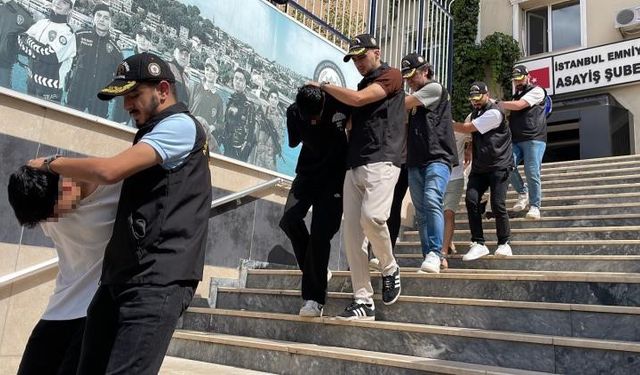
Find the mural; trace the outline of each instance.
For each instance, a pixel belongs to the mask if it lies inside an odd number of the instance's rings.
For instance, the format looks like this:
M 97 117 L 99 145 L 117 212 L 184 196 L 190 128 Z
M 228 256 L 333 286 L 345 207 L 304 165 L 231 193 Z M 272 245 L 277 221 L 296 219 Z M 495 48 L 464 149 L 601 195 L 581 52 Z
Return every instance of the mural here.
M 292 176 L 299 149 L 288 149 L 284 111 L 294 99 L 297 88 L 307 80 L 327 81 L 344 86 L 355 87 L 360 78 L 353 65 L 342 63 L 343 52 L 263 0 L 230 1 L 226 0 L 4 0 L 0 7 L 0 85 L 21 92 L 131 126 L 128 114 L 122 109 L 122 99 L 104 103 L 96 98 L 97 90 L 112 79 L 115 66 L 124 58 L 136 53 L 148 51 L 158 54 L 168 61 L 177 79 L 178 99 L 188 104 L 192 112 L 209 131 L 213 152 Z

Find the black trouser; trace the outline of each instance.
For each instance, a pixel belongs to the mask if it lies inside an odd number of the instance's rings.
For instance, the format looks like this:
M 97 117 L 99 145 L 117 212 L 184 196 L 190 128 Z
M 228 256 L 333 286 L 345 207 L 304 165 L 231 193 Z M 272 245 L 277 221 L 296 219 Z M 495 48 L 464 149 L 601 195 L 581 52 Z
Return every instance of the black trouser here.
M 100 285 L 88 309 L 87 320 L 83 342 L 78 374 L 82 375 L 109 374 L 157 374 L 161 365 L 179 317 L 190 303 L 197 285 L 197 280 L 165 285 Z
M 490 191 L 490 203 L 496 222 L 496 231 L 499 245 L 507 243 L 510 239 L 510 230 L 509 219 L 505 203 L 509 180 L 510 170 L 498 170 L 491 172 L 478 174 L 472 172 L 469 176 L 467 187 L 465 200 L 471 234 L 471 241 L 483 244 L 485 243 L 482 225 L 482 212 L 480 202 L 482 196 L 489 187 Z
M 387 223 L 393 248 L 394 248 L 398 237 L 401 223 L 401 212 L 403 199 L 408 189 L 408 170 L 405 163 L 401 167 L 399 178 L 395 186 L 393 199 L 389 219 L 388 217 Z
M 86 317 L 69 320 L 40 320 L 33 329 L 26 345 L 18 371 L 18 375 L 52 375 L 75 374 L 78 366 L 82 342 L 83 333 L 85 328 Z
M 305 176 L 298 174 L 294 180 L 288 196 L 280 226 L 290 239 L 299 267 L 302 272 L 302 299 L 307 300 L 313 300 L 324 305 L 326 296 L 327 282 L 327 268 L 330 256 L 331 240 L 340 227 L 342 212 L 342 192 L 344 180 L 344 173 L 339 173 L 335 176 L 330 176 L 323 178 Z M 307 228 L 304 219 L 311 205 L 313 208 L 311 220 L 310 233 Z

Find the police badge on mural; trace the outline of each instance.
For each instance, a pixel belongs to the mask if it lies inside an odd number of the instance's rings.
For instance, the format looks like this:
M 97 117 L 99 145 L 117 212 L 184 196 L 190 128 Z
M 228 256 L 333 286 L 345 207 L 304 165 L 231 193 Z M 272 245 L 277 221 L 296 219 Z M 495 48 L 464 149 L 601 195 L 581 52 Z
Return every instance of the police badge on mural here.
M 324 60 L 318 64 L 315 70 L 314 75 L 314 81 L 319 82 L 329 82 L 334 85 L 338 85 L 345 88 L 346 84 L 345 79 L 342 72 L 338 66 L 332 61 L 328 60 Z

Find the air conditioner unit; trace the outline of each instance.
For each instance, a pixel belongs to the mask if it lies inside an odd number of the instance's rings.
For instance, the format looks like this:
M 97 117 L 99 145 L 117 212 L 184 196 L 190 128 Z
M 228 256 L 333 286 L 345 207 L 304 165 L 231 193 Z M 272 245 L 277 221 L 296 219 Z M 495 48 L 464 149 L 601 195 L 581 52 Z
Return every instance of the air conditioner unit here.
M 617 12 L 615 20 L 615 25 L 619 30 L 623 36 L 628 36 L 640 34 L 640 6 L 637 7 L 624 9 Z

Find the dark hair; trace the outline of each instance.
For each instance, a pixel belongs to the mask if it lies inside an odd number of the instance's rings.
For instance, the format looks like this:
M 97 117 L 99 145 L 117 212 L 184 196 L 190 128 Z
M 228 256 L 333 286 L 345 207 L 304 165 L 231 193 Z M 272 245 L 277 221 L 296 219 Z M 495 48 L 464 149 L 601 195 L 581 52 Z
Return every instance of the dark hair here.
M 22 166 L 15 172 L 10 175 L 8 186 L 8 199 L 20 224 L 30 228 L 34 227 L 37 223 L 53 216 L 55 203 L 58 199 L 59 184 L 59 176 L 55 174 L 27 166 Z
M 279 92 L 277 88 L 272 87 L 269 91 L 267 97 L 268 99 L 274 92 L 279 98 Z
M 307 85 L 300 87 L 296 96 L 296 103 L 301 114 L 305 117 L 309 117 L 314 116 L 320 114 L 323 108 L 324 102 L 324 94 L 320 88 L 310 85 Z
M 93 12 L 92 14 L 94 15 L 99 11 L 105 11 L 109 13 L 111 16 L 111 11 L 108 5 L 104 3 L 99 3 L 94 7 Z
M 243 68 L 239 67 L 234 70 L 234 76 L 235 74 L 235 73 L 240 72 L 243 76 L 246 82 L 249 83 L 250 81 L 250 77 L 249 79 L 248 74 Z

